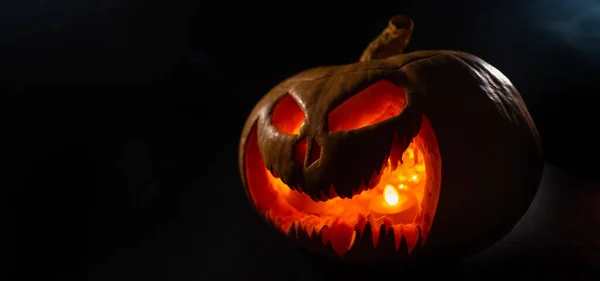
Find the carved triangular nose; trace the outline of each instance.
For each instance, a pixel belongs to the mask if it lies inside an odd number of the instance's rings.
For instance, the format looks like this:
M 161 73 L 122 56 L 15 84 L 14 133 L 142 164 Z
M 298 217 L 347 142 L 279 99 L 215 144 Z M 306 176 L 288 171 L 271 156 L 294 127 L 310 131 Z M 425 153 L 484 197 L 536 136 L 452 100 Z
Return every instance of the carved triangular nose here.
M 313 139 L 308 148 L 306 160 L 306 167 L 308 167 L 318 160 L 320 159 L 321 153 L 321 148 L 319 144 Z
M 300 166 L 304 167 L 308 167 L 318 160 L 320 159 L 321 153 L 321 148 L 319 144 L 312 138 L 307 138 L 305 137 L 298 141 L 295 147 L 295 160 Z

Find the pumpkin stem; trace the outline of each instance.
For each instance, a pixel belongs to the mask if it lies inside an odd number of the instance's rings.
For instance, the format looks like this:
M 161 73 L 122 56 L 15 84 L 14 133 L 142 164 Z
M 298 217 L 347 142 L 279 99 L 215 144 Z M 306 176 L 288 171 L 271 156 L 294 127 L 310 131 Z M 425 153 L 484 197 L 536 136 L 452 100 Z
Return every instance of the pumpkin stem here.
M 388 20 L 388 25 L 379 36 L 374 39 L 367 47 L 360 58 L 360 62 L 378 59 L 382 59 L 396 55 L 401 54 L 409 43 L 414 26 L 414 24 L 411 18 L 405 15 L 397 15 Z

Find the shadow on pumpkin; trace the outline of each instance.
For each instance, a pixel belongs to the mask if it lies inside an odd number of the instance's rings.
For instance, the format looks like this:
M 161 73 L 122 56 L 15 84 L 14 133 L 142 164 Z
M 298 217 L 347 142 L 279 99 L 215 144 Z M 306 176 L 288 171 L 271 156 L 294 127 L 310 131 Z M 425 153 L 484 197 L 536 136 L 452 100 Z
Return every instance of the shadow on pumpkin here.
M 453 277 L 472 280 L 564 280 L 597 280 L 600 276 L 600 183 L 581 178 L 550 165 L 546 165 L 539 190 L 528 211 L 509 233 L 487 249 L 460 260 L 414 264 L 406 264 L 402 267 L 385 265 L 366 265 L 356 266 L 329 259 L 301 249 L 304 258 L 324 280 L 338 279 L 349 280 L 369 280 L 385 279 L 402 274 L 403 278 L 422 278 L 442 276 L 446 278 Z

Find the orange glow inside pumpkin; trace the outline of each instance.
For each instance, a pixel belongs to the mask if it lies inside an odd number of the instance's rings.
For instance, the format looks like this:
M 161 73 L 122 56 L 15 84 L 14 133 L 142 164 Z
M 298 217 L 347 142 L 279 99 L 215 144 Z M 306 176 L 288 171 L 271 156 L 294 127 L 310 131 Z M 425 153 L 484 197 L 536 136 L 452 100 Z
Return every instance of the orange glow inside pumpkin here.
M 275 222 L 277 228 L 285 233 L 294 222 L 299 222 L 305 229 L 309 233 L 320 230 L 326 225 L 328 230 L 336 229 L 335 238 L 330 237 L 334 249 L 341 255 L 352 246 L 352 238 L 356 225 L 364 225 L 367 221 L 371 221 L 372 231 L 378 234 L 379 227 L 383 224 L 395 228 L 398 236 L 404 234 L 410 249 L 415 245 L 417 238 L 417 226 L 427 178 L 423 154 L 418 150 L 417 145 L 413 142 L 403 155 L 403 164 L 392 170 L 390 165 L 384 169 L 379 183 L 373 189 L 367 190 L 350 198 L 336 198 L 330 199 L 325 202 L 315 202 L 308 195 L 292 190 L 278 178 L 274 177 L 268 170 L 263 168 L 270 188 L 251 189 L 256 206 L 264 206 L 262 210 L 269 210 L 268 218 Z M 378 235 L 373 235 L 375 245 Z M 400 237 L 398 237 L 396 247 L 399 247 Z
M 309 196 L 290 189 L 287 185 L 267 171 L 268 180 L 277 198 L 282 199 L 278 202 L 300 212 L 303 217 L 297 219 L 304 220 L 310 219 L 303 214 L 311 214 L 318 218 L 320 222 L 332 222 L 336 220 L 354 225 L 358 222 L 358 214 L 366 216 L 372 213 L 391 215 L 395 223 L 412 223 L 419 211 L 418 204 L 422 200 L 424 193 L 424 184 L 426 180 L 426 176 L 422 153 L 414 153 L 415 147 L 412 143 L 403 156 L 404 164 L 392 171 L 389 164 L 384 170 L 380 181 L 374 189 L 366 190 L 350 198 L 336 198 L 330 199 L 325 202 L 315 202 Z M 414 155 L 411 159 L 408 154 Z
M 368 126 L 385 120 L 400 114 L 406 104 L 405 93 L 403 89 L 385 80 L 381 80 L 345 101 L 329 113 L 328 118 L 328 129 L 330 132 L 346 130 L 353 130 Z
M 425 241 L 437 203 L 441 176 L 439 152 L 433 131 L 426 117 L 423 118 L 420 132 L 412 141 L 402 156 L 402 163 L 392 163 L 390 159 L 383 169 L 379 183 L 372 189 L 362 191 L 351 198 L 335 198 L 322 202 L 315 202 L 309 196 L 291 189 L 278 178 L 274 177 L 264 165 L 258 146 L 255 126 L 248 139 L 245 154 L 246 179 L 248 191 L 256 208 L 277 228 L 284 233 L 301 229 L 310 236 L 319 235 L 324 245 L 329 243 L 338 255 L 342 256 L 353 246 L 357 232 L 363 232 L 366 226 L 370 224 L 374 247 L 377 247 L 380 230 L 393 231 L 396 250 L 404 237 L 409 253 L 416 245 L 419 231 Z M 328 120 L 330 130 L 349 130 L 367 126 L 397 115 L 405 105 L 404 90 L 398 96 L 393 93 L 400 88 L 388 82 L 384 83 L 377 83 L 351 98 L 331 112 Z M 298 133 L 305 116 L 293 99 L 287 95 L 290 99 L 283 103 L 290 116 L 296 117 L 286 119 L 273 115 L 274 125 L 285 133 Z M 297 152 L 296 158 L 305 155 Z M 294 104 L 299 110 L 293 110 Z
M 281 98 L 273 109 L 272 116 L 273 125 L 280 131 L 287 134 L 298 134 L 302 125 L 306 118 L 306 117 L 302 110 L 291 96 L 288 94 Z

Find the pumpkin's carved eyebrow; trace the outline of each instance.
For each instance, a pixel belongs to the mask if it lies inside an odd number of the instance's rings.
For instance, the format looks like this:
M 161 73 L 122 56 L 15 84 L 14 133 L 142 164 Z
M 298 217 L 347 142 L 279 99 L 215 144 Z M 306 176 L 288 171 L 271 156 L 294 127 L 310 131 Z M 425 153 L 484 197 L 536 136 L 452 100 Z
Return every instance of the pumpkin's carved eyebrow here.
M 331 110 L 327 116 L 328 124 L 327 128 L 329 132 L 353 130 L 374 124 L 399 115 L 403 110 L 406 105 L 406 92 L 404 88 L 396 85 L 384 79 L 376 82 L 340 103 Z

